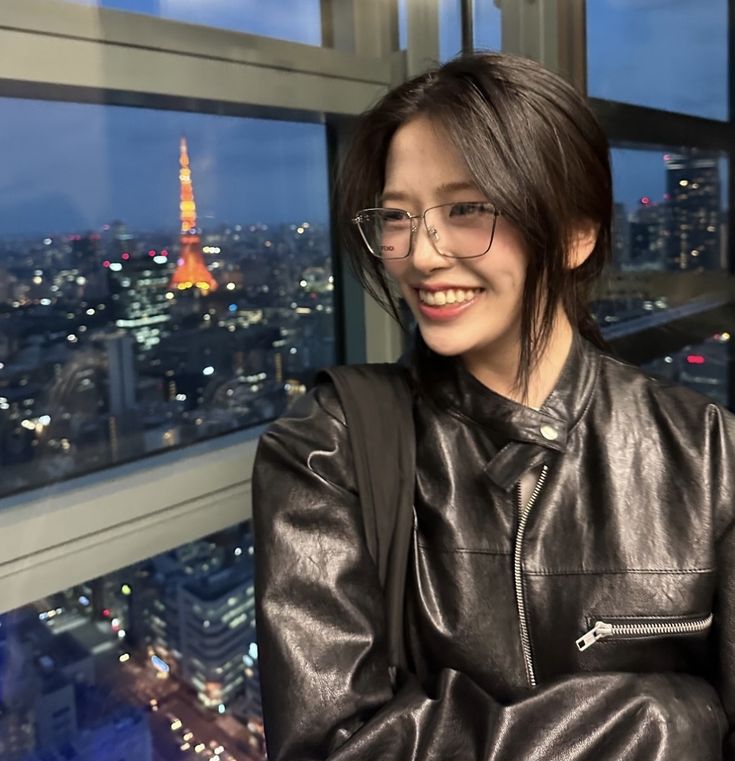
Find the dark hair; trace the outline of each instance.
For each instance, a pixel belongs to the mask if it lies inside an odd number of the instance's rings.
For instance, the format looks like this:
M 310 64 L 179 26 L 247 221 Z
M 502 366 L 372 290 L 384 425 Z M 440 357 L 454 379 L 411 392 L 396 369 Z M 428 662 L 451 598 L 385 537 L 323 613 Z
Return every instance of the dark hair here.
M 609 254 L 612 196 L 608 141 L 605 134 L 583 97 L 565 80 L 531 60 L 505 54 L 483 53 L 456 59 L 397 86 L 361 117 L 343 162 L 337 186 L 337 201 L 343 242 L 358 280 L 403 326 L 401 311 L 381 262 L 366 251 L 351 220 L 357 210 L 373 206 L 384 185 L 386 160 L 391 139 L 400 126 L 422 114 L 441 128 L 463 156 L 476 184 L 520 233 L 530 256 L 523 297 L 521 324 L 522 341 L 516 386 L 526 395 L 530 373 L 550 337 L 557 305 L 562 303 L 571 322 L 583 336 L 604 349 L 606 345 L 588 307 L 591 286 L 603 270 Z M 587 261 L 575 270 L 566 266 L 566 253 L 580 223 L 599 226 L 597 243 Z

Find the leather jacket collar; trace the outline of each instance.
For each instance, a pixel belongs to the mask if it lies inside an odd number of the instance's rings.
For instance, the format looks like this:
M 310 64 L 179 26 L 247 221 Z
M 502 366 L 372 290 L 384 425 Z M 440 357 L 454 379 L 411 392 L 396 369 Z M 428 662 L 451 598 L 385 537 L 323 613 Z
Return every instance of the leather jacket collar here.
M 495 453 L 484 469 L 494 483 L 508 491 L 528 469 L 552 462 L 555 455 L 566 451 L 569 434 L 583 414 L 590 401 L 600 363 L 600 352 L 575 332 L 571 348 L 555 387 L 539 411 L 509 399 L 489 389 L 474 377 L 456 358 L 448 365 L 437 398 L 449 414 L 465 418 L 500 434 L 508 443 Z

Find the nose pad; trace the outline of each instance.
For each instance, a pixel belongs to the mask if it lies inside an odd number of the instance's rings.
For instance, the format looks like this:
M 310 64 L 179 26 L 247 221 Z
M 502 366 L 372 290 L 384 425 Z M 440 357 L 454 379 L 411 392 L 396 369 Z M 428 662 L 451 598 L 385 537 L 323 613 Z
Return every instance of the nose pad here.
M 437 230 L 434 226 L 430 226 L 427 228 L 429 236 L 432 237 L 435 242 L 439 242 L 440 238 L 439 234 Z

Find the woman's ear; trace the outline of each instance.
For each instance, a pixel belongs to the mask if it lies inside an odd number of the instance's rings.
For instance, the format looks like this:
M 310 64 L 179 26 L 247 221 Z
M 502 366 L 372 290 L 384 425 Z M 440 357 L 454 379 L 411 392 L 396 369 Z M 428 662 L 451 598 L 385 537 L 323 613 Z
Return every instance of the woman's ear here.
M 596 244 L 599 231 L 599 225 L 588 221 L 578 225 L 573 232 L 569 249 L 567 261 L 567 267 L 570 269 L 576 269 L 582 265 L 589 257 L 592 253 Z

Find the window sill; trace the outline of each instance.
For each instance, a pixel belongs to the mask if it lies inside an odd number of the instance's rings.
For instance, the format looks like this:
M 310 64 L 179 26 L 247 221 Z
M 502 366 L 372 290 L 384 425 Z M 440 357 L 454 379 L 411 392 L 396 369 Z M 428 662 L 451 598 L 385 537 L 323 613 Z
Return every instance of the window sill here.
M 65 482 L 0 500 L 0 533 L 5 539 L 0 545 L 0 612 L 5 612 L 49 594 L 102 575 L 251 518 L 250 482 L 258 435 L 262 429 L 258 428 L 232 434 L 173 452 L 166 452 Z

